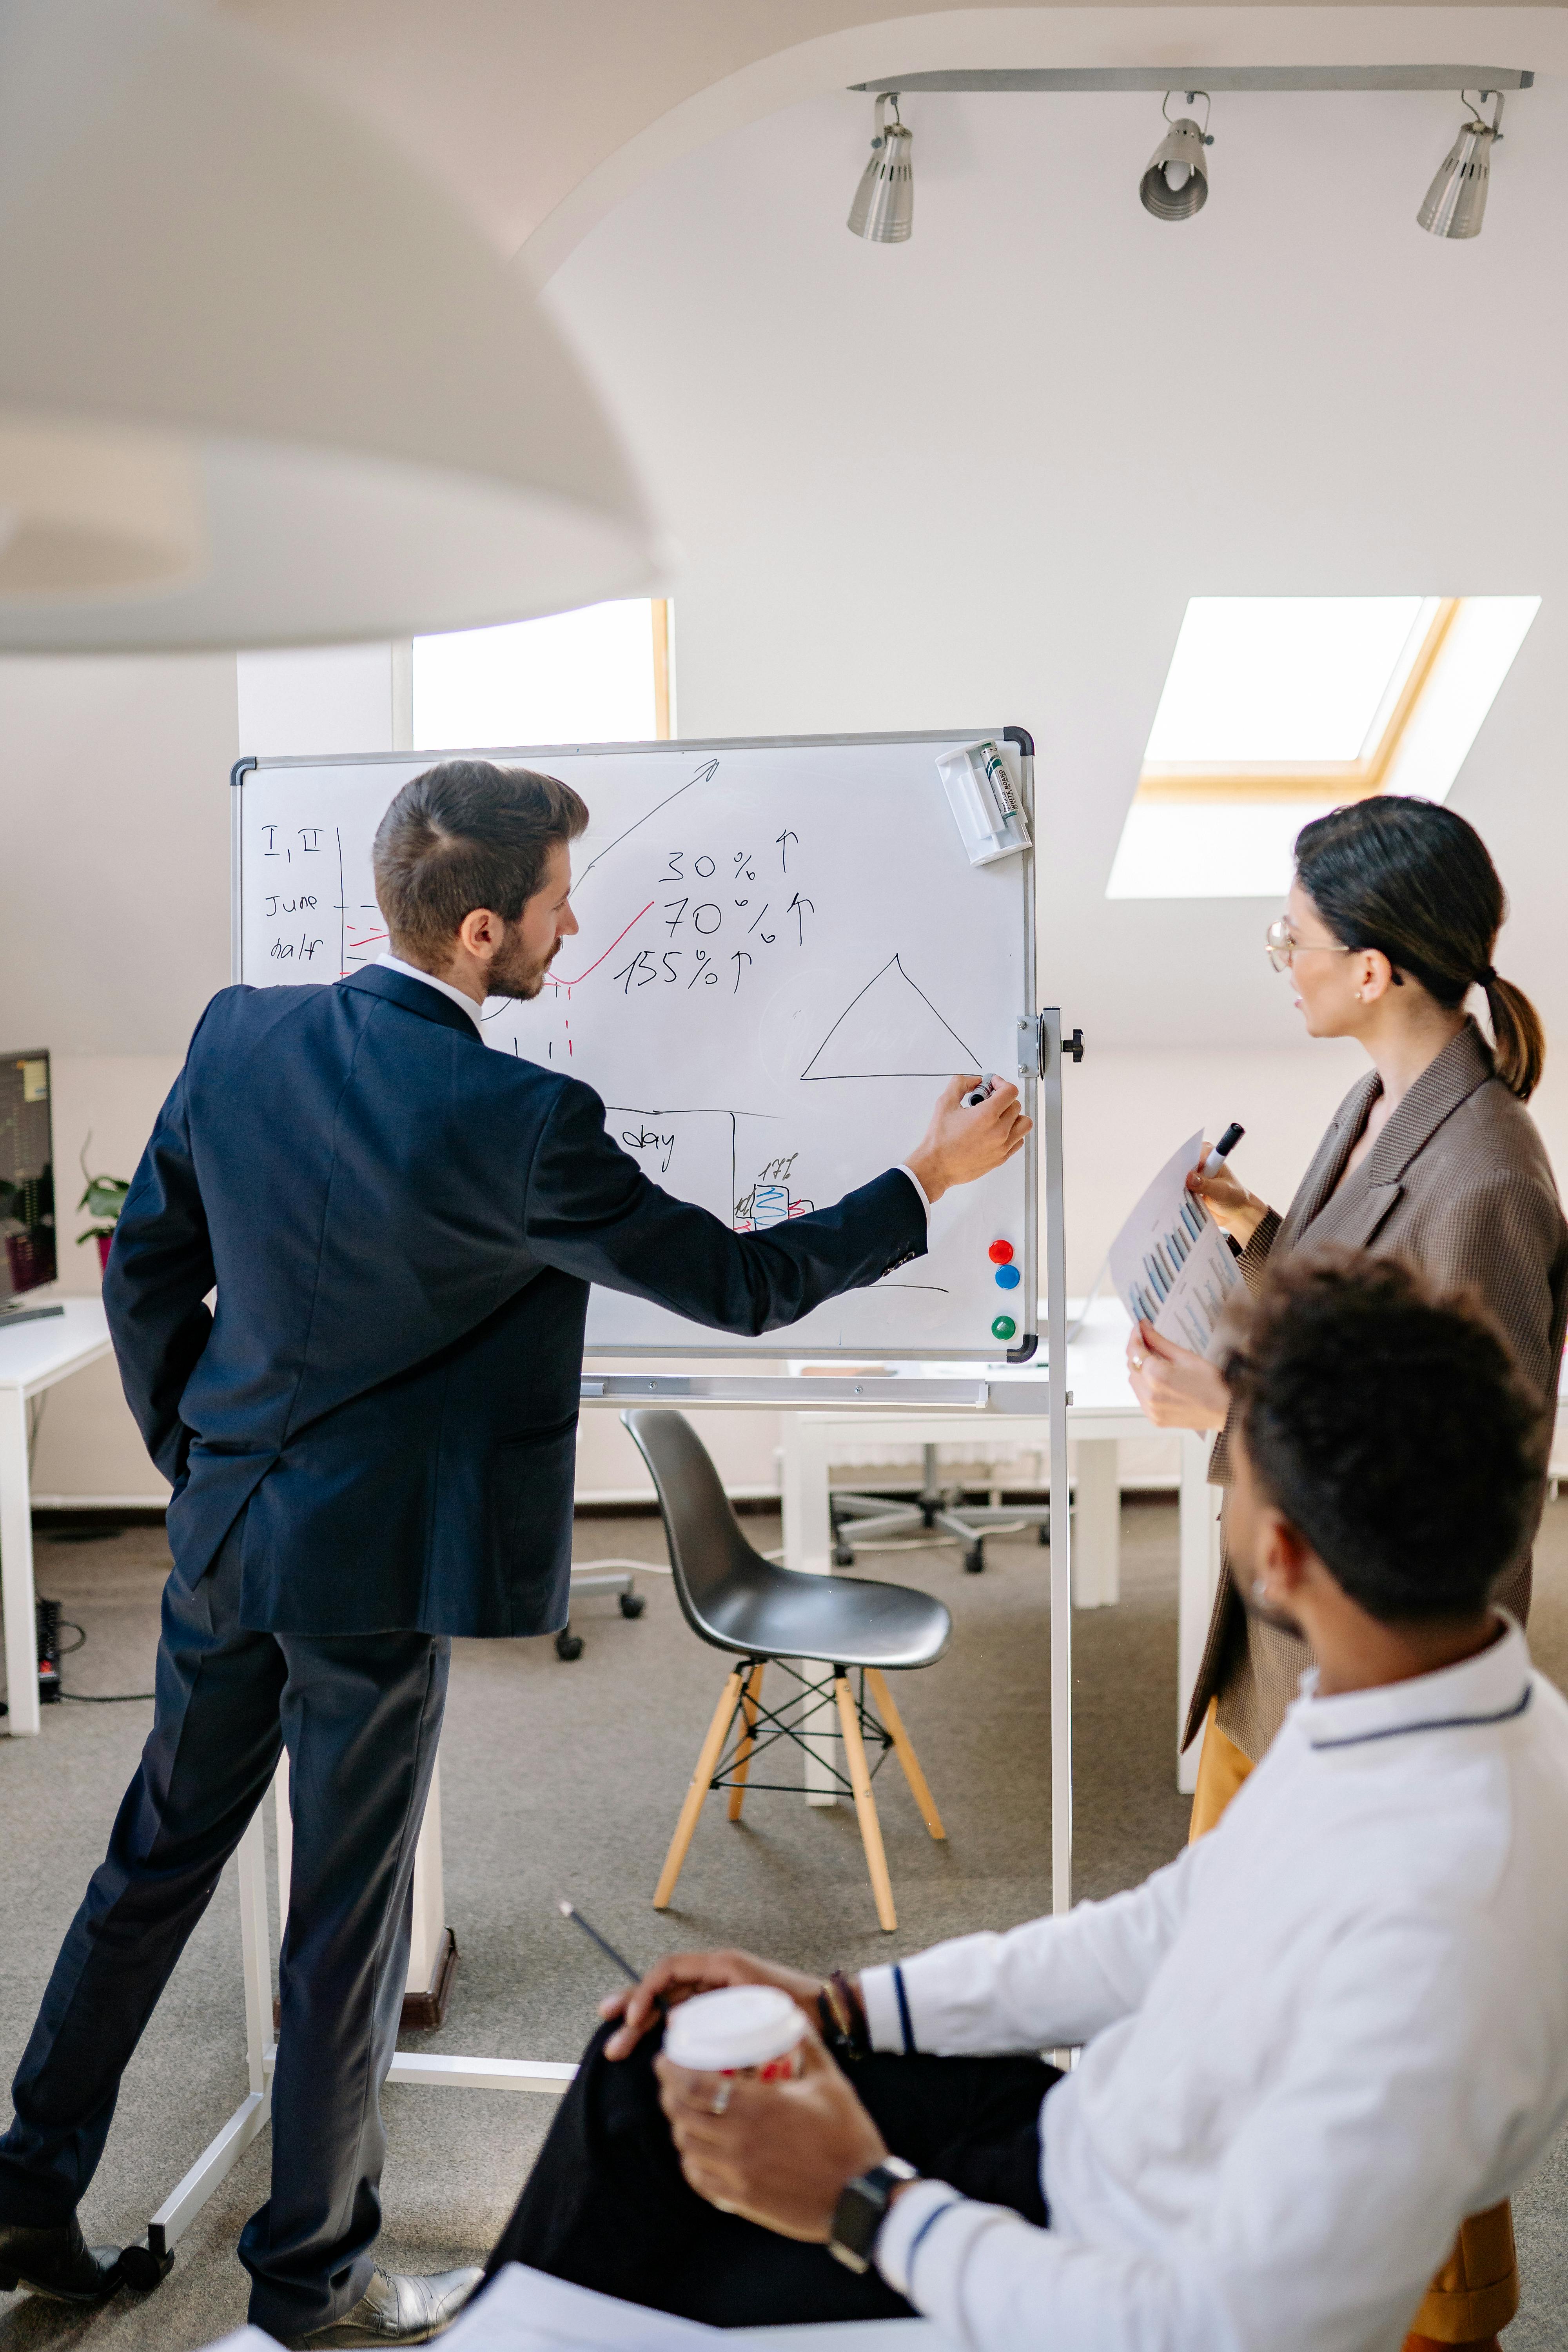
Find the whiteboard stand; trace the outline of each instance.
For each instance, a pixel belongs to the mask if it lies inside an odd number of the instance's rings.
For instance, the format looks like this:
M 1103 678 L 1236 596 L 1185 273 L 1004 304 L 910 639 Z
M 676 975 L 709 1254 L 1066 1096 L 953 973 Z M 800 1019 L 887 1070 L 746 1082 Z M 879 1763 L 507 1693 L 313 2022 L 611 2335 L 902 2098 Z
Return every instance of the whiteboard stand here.
M 1039 1152 L 1044 1156 L 1047 1347 L 1044 1377 L 986 1378 L 983 1364 L 972 1378 L 930 1376 L 913 1363 L 907 1373 L 865 1379 L 608 1374 L 582 1380 L 582 1403 L 605 1410 L 633 1402 L 703 1403 L 772 1410 L 970 1411 L 984 1415 L 1042 1414 L 1049 1423 L 1051 1522 L 1049 1618 L 1052 1780 L 1052 1909 L 1058 1915 L 1070 1908 L 1072 1879 L 1071 1686 L 1071 1521 L 1067 1416 L 1068 1328 L 1063 1181 L 1061 1073 L 1063 1026 L 1059 1007 L 1019 1016 L 1018 1078 L 1025 1107 L 1036 1108 L 1036 1126 L 1026 1145 L 1026 1193 L 1022 1298 L 1032 1307 L 1038 1295 L 1035 1211 Z M 238 2107 L 152 2217 L 142 2242 L 125 2251 L 127 2282 L 144 2290 L 166 2275 L 177 2241 L 268 2120 L 278 2041 L 273 2027 L 273 1966 L 267 1896 L 264 1817 L 259 1806 L 237 1848 L 249 2089 Z M 396 2053 L 386 2079 L 393 2083 L 560 2095 L 576 2071 L 562 2062 Z M 258 763 L 242 760 L 233 773 L 231 897 L 238 980 L 243 784 Z M 1036 1003 L 1033 856 L 1026 864 L 1026 1003 Z M 1033 830 L 1033 742 L 1023 730 L 1004 731 L 1019 753 L 1025 810 Z M 1025 1363 L 1035 1356 L 1035 1335 L 1025 1333 L 1008 1360 Z M 274 1783 L 276 1802 L 287 1812 L 286 1787 Z M 1067 1049 L 1081 1059 L 1082 1041 L 1076 1032 Z

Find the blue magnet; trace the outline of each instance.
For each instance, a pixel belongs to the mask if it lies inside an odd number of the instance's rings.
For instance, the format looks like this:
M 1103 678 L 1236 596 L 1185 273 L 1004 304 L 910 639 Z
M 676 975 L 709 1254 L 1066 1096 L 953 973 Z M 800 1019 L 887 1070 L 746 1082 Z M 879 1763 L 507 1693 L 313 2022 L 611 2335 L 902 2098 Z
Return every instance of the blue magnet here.
M 994 1276 L 997 1286 L 1005 1289 L 1010 1289 L 1018 1286 L 1021 1279 L 1020 1272 L 1016 1265 L 1008 1264 L 996 1267 Z

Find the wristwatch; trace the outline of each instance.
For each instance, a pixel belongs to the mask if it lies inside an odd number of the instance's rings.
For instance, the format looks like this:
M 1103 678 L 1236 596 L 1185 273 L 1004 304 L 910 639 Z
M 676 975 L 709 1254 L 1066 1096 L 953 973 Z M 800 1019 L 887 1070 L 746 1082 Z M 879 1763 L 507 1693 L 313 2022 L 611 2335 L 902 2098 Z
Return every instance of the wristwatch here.
M 837 2201 L 830 2227 L 828 2249 L 834 2257 L 852 2272 L 862 2274 L 870 2267 L 875 2243 L 895 2188 L 920 2177 L 916 2167 L 894 2156 L 847 2182 Z

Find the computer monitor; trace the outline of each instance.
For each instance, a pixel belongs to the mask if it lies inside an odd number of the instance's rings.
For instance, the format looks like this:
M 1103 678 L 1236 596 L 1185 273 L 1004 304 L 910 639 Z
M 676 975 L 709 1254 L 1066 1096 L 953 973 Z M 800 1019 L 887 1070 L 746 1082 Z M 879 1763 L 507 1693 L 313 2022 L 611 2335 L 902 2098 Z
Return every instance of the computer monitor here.
M 55 1279 L 58 1271 L 53 1169 L 50 1061 L 47 1049 L 0 1054 L 0 1318 L 12 1299 Z

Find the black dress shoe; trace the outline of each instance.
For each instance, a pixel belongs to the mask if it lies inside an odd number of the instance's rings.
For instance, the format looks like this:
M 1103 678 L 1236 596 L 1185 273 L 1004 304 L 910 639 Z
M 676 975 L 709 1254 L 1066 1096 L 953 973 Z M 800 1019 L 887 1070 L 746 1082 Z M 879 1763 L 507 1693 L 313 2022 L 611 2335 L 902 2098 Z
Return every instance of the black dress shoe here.
M 68 2225 L 44 2229 L 0 2224 L 0 2289 L 14 2291 L 19 2287 L 80 2307 L 91 2307 L 105 2302 L 121 2286 L 121 2248 L 86 2246 L 75 2214 Z
M 392 2273 L 376 2267 L 364 2296 L 341 2317 L 292 2340 L 297 2352 L 335 2352 L 335 2348 L 421 2344 L 446 2330 L 482 2281 L 483 2270 L 474 2266 L 425 2276 Z

